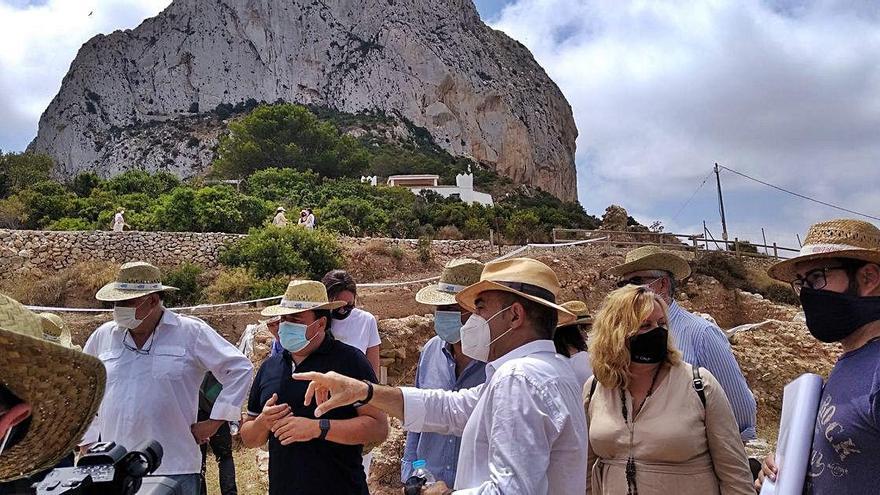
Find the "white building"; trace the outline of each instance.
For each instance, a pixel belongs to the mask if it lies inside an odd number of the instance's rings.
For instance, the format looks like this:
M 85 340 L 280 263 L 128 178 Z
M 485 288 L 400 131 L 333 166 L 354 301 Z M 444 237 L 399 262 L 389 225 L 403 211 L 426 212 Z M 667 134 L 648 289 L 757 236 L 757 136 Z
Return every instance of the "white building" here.
M 474 190 L 472 173 L 456 175 L 456 186 L 449 186 L 439 185 L 439 176 L 427 174 L 423 175 L 400 175 L 390 176 L 387 180 L 387 185 L 407 188 L 417 194 L 424 190 L 434 191 L 444 197 L 457 197 L 463 202 L 488 206 L 493 206 L 494 202 L 491 195 Z M 367 182 L 376 185 L 376 177 L 362 177 L 362 182 Z

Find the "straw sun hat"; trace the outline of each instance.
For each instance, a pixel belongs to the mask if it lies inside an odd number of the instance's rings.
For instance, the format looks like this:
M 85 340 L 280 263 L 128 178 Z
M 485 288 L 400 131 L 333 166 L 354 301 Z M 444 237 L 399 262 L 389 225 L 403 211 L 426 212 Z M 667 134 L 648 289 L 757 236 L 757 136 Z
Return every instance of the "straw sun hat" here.
M 613 267 L 608 271 L 613 275 L 618 276 L 623 276 L 630 273 L 647 270 L 662 270 L 671 273 L 676 280 L 683 280 L 691 274 L 691 269 L 687 261 L 677 255 L 662 249 L 656 246 L 645 246 L 629 251 L 626 255 L 624 264 Z
M 424 287 L 416 294 L 415 299 L 418 303 L 435 306 L 445 306 L 457 304 L 455 295 L 467 287 L 478 282 L 484 267 L 483 263 L 472 259 L 462 258 L 449 261 L 442 272 L 438 283 Z
M 798 256 L 775 264 L 768 269 L 768 274 L 774 279 L 788 283 L 793 281 L 797 276 L 795 268 L 797 263 L 819 259 L 838 258 L 861 260 L 873 263 L 880 264 L 880 229 L 868 222 L 851 219 L 837 219 L 814 224 L 810 227 Z
M 106 377 L 105 368 L 97 358 L 44 339 L 44 328 L 40 317 L 9 297 L 0 294 L 0 382 L 14 394 L 32 406 L 31 423 L 23 440 L 0 454 L 0 480 L 5 481 L 25 477 L 54 466 L 64 457 L 72 452 L 95 416 L 103 395 Z
M 126 263 L 122 265 L 117 275 L 116 280 L 105 285 L 96 294 L 96 300 L 111 302 L 125 301 L 138 298 L 152 293 L 179 290 L 174 287 L 166 286 L 161 283 L 161 271 L 156 267 L 146 262 L 137 261 Z
M 71 333 L 59 315 L 51 313 L 40 313 L 36 315 L 39 316 L 42 324 L 43 338 L 51 342 L 57 343 L 65 347 L 73 348 L 77 350 L 82 350 L 79 346 L 72 343 Z
M 485 265 L 479 282 L 464 289 L 456 295 L 456 300 L 461 306 L 470 311 L 475 310 L 475 302 L 481 293 L 488 291 L 499 291 L 508 292 L 548 307 L 556 309 L 558 313 L 559 324 L 569 324 L 576 319 L 575 315 L 556 303 L 560 290 L 560 285 L 557 277 L 551 268 L 537 260 L 526 258 L 512 258 L 506 260 L 491 262 Z
M 266 307 L 261 312 L 262 316 L 270 317 L 287 315 L 317 310 L 332 310 L 346 305 L 344 301 L 329 302 L 326 288 L 321 282 L 308 280 L 294 280 L 289 283 L 285 293 L 282 297 L 280 304 Z
M 592 319 L 587 306 L 584 302 L 577 300 L 573 300 L 562 304 L 561 306 L 576 316 L 576 320 L 565 325 L 560 325 L 558 326 L 575 325 L 592 325 Z

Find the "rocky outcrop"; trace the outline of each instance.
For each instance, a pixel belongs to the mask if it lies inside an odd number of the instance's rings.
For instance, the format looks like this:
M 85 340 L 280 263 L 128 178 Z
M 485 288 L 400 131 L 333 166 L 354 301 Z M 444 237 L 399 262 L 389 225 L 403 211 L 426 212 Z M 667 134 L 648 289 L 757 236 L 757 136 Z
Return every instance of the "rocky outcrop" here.
M 574 156 L 577 132 L 568 102 L 524 46 L 482 23 L 471 0 L 180 0 L 175 0 L 165 11 L 134 29 L 96 36 L 81 48 L 56 96 L 40 119 L 39 133 L 29 149 L 50 154 L 57 160 L 59 177 L 68 177 L 87 169 L 106 176 L 131 168 L 161 169 L 188 176 L 202 172 L 209 163 L 228 108 L 254 101 L 286 101 L 327 107 L 346 112 L 381 111 L 426 129 L 440 147 L 457 156 L 466 156 L 487 165 L 516 182 L 540 187 L 563 199 L 576 200 Z

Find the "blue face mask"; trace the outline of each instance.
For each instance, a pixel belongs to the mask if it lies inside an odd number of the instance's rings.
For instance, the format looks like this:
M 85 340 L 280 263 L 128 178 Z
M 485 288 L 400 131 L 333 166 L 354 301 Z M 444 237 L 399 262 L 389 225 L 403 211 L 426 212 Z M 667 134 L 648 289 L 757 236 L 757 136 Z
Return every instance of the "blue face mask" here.
M 283 348 L 292 353 L 298 352 L 308 346 L 311 340 L 306 338 L 306 334 L 309 326 L 302 324 L 287 322 L 280 322 L 278 333 L 280 343 Z
M 454 344 L 461 341 L 461 330 L 462 326 L 461 319 L 461 312 L 457 311 L 443 311 L 437 310 L 435 313 L 435 331 L 439 337 L 447 343 Z

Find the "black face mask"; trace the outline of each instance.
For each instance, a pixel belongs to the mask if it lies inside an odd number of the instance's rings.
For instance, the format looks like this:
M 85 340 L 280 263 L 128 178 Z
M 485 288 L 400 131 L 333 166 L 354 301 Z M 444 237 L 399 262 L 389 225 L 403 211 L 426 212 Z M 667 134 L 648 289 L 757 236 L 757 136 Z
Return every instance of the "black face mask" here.
M 819 290 L 803 287 L 800 293 L 800 300 L 805 313 L 807 326 L 811 334 L 818 340 L 828 343 L 837 342 L 847 337 L 865 325 L 880 320 L 880 296 L 864 297 L 847 293 L 840 293 L 824 290 Z
M 668 351 L 668 330 L 663 327 L 657 327 L 652 330 L 635 336 L 630 339 L 630 350 L 631 360 L 633 363 L 654 364 L 662 362 L 666 359 Z
M 344 320 L 350 316 L 352 311 L 355 307 L 352 305 L 347 305 L 332 311 L 332 315 L 333 319 L 338 320 Z

